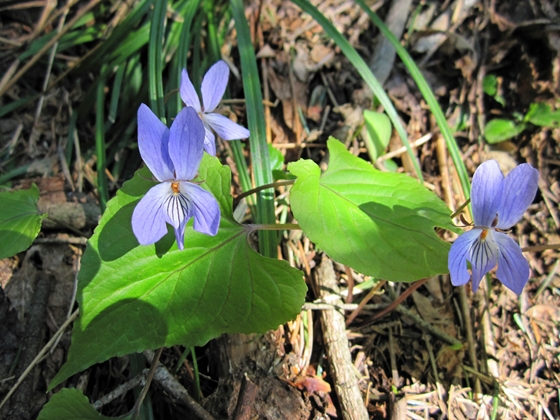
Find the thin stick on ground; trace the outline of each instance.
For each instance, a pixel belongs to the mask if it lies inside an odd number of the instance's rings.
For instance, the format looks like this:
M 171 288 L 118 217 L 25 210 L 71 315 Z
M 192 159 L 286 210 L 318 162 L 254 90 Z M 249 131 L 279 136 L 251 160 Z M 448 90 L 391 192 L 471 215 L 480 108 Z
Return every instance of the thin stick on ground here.
M 346 335 L 346 328 L 344 315 L 336 311 L 321 311 L 321 321 L 323 332 L 323 339 L 333 381 L 340 404 L 343 419 L 354 420 L 364 420 L 369 418 L 358 384 L 358 378 L 353 365 Z M 316 272 L 315 279 L 319 296 L 321 298 L 331 295 L 333 291 L 338 293 L 338 288 L 332 262 L 328 257 L 323 256 L 321 264 Z M 339 298 L 334 304 L 342 304 L 342 299 Z

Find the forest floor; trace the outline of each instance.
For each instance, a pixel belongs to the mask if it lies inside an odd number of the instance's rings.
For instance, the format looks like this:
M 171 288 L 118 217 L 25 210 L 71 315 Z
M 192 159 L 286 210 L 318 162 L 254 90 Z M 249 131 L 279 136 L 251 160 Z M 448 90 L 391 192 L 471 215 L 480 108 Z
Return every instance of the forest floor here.
M 493 277 L 476 292 L 453 287 L 447 274 L 418 284 L 379 283 L 377 288 L 363 290 L 368 278 L 328 259 L 303 236 L 285 234 L 279 254 L 304 273 L 310 291 L 300 317 L 274 331 L 258 337 L 227 336 L 196 350 L 200 388 L 197 392 L 192 356 L 182 361 L 174 377 L 214 418 L 264 418 L 275 419 L 348 418 L 345 385 L 334 371 L 337 365 L 352 374 L 370 419 L 440 419 L 560 419 L 560 280 L 557 248 L 524 253 L 531 266 L 531 279 L 518 297 Z M 555 111 L 560 97 L 560 3 L 555 0 L 414 2 L 410 0 L 394 0 L 369 4 L 396 33 L 421 68 L 451 125 L 470 176 L 482 161 L 496 159 L 505 173 L 524 161 L 539 169 L 538 197 L 511 233 L 522 247 L 560 243 L 560 130 L 557 116 L 548 124 L 521 123 L 534 104 L 545 104 Z M 86 241 L 75 229 L 90 235 L 99 215 L 93 183 L 96 162 L 85 156 L 82 168 L 63 166 L 57 140 L 68 132 L 67 106 L 78 107 L 84 89 L 68 74 L 64 87 L 47 92 L 41 113 L 35 104 L 0 117 L 0 177 L 6 186 L 23 188 L 35 181 L 41 192 L 41 204 L 45 209 L 78 206 L 85 211 L 72 230 L 48 225 L 30 249 L 0 263 L 0 400 L 15 386 L 18 356 L 25 336 L 36 335 L 41 348 L 73 312 L 76 276 Z M 369 160 L 364 141 L 363 110 L 373 108 L 372 94 L 353 67 L 315 21 L 291 3 L 275 0 L 247 4 L 246 12 L 256 44 L 267 106 L 267 127 L 270 140 L 288 163 L 303 157 L 325 163 L 327 137 L 332 136 L 345 143 L 350 151 Z M 326 0 L 318 6 L 363 57 L 384 86 L 404 122 L 428 186 L 454 210 L 463 204 L 459 181 L 432 114 L 402 62 L 386 48 L 379 33 L 359 6 L 350 1 Z M 0 20 L 0 74 L 9 80 L 9 65 L 33 27 L 26 23 L 42 17 L 41 8 L 11 7 L 9 3 Z M 131 379 L 128 356 L 95 365 L 65 383 L 82 390 L 92 403 Z M 45 388 L 64 361 L 70 342 L 70 328 L 32 371 L 33 383 L 25 400 L 33 419 L 50 397 Z M 191 405 L 172 395 L 160 380 L 149 393 L 156 419 L 194 418 Z M 0 99 L 2 106 L 20 98 L 42 83 L 45 70 L 38 63 Z M 386 150 L 396 170 L 413 174 L 413 167 L 395 134 Z M 134 395 L 129 391 L 99 409 L 106 416 L 122 415 L 133 406 Z M 495 118 L 507 119 L 514 135 L 503 141 L 491 141 L 485 125 Z M 185 349 L 179 346 L 164 350 L 160 361 L 172 372 Z M 29 316 L 41 301 L 48 313 L 39 326 L 29 327 Z M 218 143 L 218 157 L 233 166 L 234 184 L 239 185 L 226 142 Z M 4 180 L 6 161 L 28 169 L 26 173 Z M 38 279 L 51 276 L 51 291 L 38 297 Z M 231 30 L 221 54 L 227 58 L 235 47 L 235 32 Z M 350 350 L 350 361 L 333 352 L 332 339 Z M 337 292 L 325 298 L 317 285 L 330 280 Z M 389 160 L 383 155 L 372 163 L 384 171 Z M 324 307 L 337 301 L 341 312 Z M 126 179 L 115 179 L 113 193 Z M 12 401 L 0 411 L 0 419 L 7 411 Z M 396 302 L 381 313 L 387 302 Z M 94 126 L 79 127 L 84 133 Z M 462 350 L 452 346 L 459 340 Z

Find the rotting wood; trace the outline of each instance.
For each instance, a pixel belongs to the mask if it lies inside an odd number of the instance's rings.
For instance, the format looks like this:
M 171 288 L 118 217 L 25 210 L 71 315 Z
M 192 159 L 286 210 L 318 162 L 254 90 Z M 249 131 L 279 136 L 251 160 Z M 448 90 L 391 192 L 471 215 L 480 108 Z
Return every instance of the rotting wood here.
M 336 310 L 321 311 L 321 323 L 323 331 L 323 339 L 332 377 L 340 404 L 343 419 L 352 420 L 368 419 L 368 414 L 362 398 L 358 383 L 358 379 L 353 366 L 347 338 L 344 315 Z M 333 294 L 339 293 L 332 262 L 328 257 L 324 255 L 314 277 L 320 299 Z M 343 304 L 342 299 L 337 299 L 330 302 L 336 305 Z

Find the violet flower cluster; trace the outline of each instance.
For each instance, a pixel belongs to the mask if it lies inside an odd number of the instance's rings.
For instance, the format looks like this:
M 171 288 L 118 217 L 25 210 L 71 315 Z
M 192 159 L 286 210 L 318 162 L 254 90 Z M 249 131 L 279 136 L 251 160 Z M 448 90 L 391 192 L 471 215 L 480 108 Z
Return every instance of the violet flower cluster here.
M 517 223 L 534 199 L 538 186 L 538 171 L 527 164 L 520 165 L 514 169 L 504 178 L 496 161 L 490 160 L 480 165 L 474 173 L 472 184 L 471 200 L 474 222 L 474 228 L 460 236 L 453 244 L 449 254 L 448 263 L 452 284 L 457 286 L 466 284 L 472 276 L 472 286 L 474 293 L 478 288 L 482 277 L 497 265 L 496 277 L 508 288 L 517 294 L 521 293 L 528 280 L 530 272 L 529 266 L 518 244 L 503 231 L 509 229 Z M 467 271 L 467 260 L 471 265 L 472 275 Z
M 225 141 L 249 137 L 249 131 L 221 115 L 214 113 L 225 91 L 230 71 L 224 61 L 220 61 L 211 67 L 203 79 L 202 90 L 203 108 L 185 69 L 180 88 L 181 95 L 187 106 L 180 111 L 169 129 L 146 105 L 142 104 L 138 111 L 138 143 L 141 157 L 159 183 L 150 189 L 135 207 L 132 217 L 132 229 L 139 243 L 143 245 L 153 244 L 162 238 L 167 232 L 167 223 L 173 227 L 179 249 L 184 249 L 184 234 L 186 225 L 190 218 L 194 218 L 193 230 L 209 235 L 216 235 L 220 221 L 220 210 L 215 197 L 192 180 L 197 177 L 199 167 L 205 150 L 210 154 L 215 155 L 215 136 L 210 129 L 214 129 Z

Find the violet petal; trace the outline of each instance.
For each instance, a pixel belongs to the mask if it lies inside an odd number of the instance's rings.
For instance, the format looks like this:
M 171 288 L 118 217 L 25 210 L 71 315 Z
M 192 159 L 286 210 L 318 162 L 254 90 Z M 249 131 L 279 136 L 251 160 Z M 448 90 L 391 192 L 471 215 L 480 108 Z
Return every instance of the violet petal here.
M 204 114 L 203 118 L 208 125 L 224 140 L 235 140 L 248 138 L 250 134 L 249 130 L 235 123 L 226 117 L 222 115 L 215 113 L 210 114 Z
M 163 205 L 166 199 L 171 194 L 170 182 L 163 182 L 151 188 L 135 207 L 132 216 L 132 228 L 134 234 L 141 245 L 147 245 L 155 243 L 167 233 L 166 220 L 166 216 Z
M 204 136 L 205 138 L 204 125 L 193 107 L 185 107 L 179 113 L 173 123 L 170 130 L 169 147 L 169 153 L 174 164 L 175 170 L 175 179 L 182 180 L 190 180 L 196 177 L 203 154 Z
M 194 230 L 205 234 L 215 236 L 218 230 L 220 221 L 220 212 L 218 204 L 215 198 L 212 194 L 196 184 L 186 183 L 181 183 L 181 190 L 183 191 L 191 197 L 193 205 L 192 214 L 194 217 Z
M 180 94 L 181 98 L 186 105 L 194 108 L 197 113 L 202 112 L 201 107 L 200 100 L 196 91 L 189 77 L 186 69 L 183 69 L 182 72 L 180 86 Z
M 203 79 L 201 86 L 202 101 L 204 106 L 204 112 L 207 113 L 213 112 L 219 104 L 225 92 L 229 77 L 229 66 L 222 60 L 216 63 L 208 70 Z
M 474 241 L 469 251 L 467 259 L 471 262 L 472 280 L 472 288 L 473 292 L 476 292 L 483 276 L 496 266 L 499 252 L 498 247 L 493 237 L 493 231 L 488 231 L 485 240 L 480 238 Z
M 496 160 L 491 160 L 481 164 L 474 173 L 472 184 L 471 200 L 475 225 L 479 227 L 491 227 L 500 204 L 502 196 L 502 189 L 503 175 Z
M 454 286 L 458 286 L 466 284 L 470 280 L 471 276 L 467 269 L 467 258 L 470 247 L 479 237 L 482 231 L 479 229 L 473 229 L 458 237 L 452 245 L 448 257 L 448 268 L 450 273 L 451 281 Z
M 521 164 L 512 170 L 506 177 L 503 183 L 503 196 L 498 211 L 498 222 L 497 227 L 503 229 L 508 229 L 519 221 L 527 209 L 534 199 L 538 188 L 538 182 L 539 178 L 538 171 L 528 164 Z
M 512 238 L 503 233 L 495 232 L 494 235 L 495 240 L 499 247 L 498 268 L 495 276 L 507 287 L 515 293 L 519 295 L 522 291 L 529 278 L 530 270 L 527 260 L 525 259 L 519 246 Z
M 138 146 L 142 158 L 155 177 L 160 181 L 171 179 L 174 177 L 173 173 L 174 167 L 168 152 L 169 130 L 150 109 L 147 105 L 141 104 L 138 110 L 137 116 L 138 124 Z

